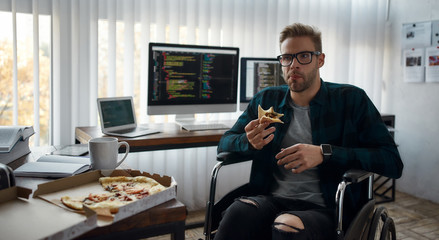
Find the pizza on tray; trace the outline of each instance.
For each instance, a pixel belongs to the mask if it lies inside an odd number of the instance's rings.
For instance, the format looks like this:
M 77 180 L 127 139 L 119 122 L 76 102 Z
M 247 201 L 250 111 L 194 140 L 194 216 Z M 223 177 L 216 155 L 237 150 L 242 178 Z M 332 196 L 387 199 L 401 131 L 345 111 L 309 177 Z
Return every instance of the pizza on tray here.
M 75 210 L 83 210 L 83 205 L 85 205 L 92 210 L 103 209 L 109 209 L 111 213 L 117 213 L 119 208 L 120 207 L 128 204 L 148 196 L 165 190 L 166 188 L 155 180 L 145 176 L 130 177 L 121 176 L 119 177 L 100 177 L 99 182 L 105 191 L 104 193 L 91 193 L 87 196 L 83 197 L 77 197 L 65 196 L 61 197 L 61 202 L 68 207 Z
M 281 119 L 280 121 L 280 117 L 284 116 L 284 114 L 278 113 L 274 111 L 273 107 L 271 107 L 267 110 L 264 110 L 259 104 L 258 109 L 258 118 L 260 123 L 262 123 L 266 121 L 270 121 L 268 122 L 273 123 L 277 122 L 280 123 L 284 123 Z

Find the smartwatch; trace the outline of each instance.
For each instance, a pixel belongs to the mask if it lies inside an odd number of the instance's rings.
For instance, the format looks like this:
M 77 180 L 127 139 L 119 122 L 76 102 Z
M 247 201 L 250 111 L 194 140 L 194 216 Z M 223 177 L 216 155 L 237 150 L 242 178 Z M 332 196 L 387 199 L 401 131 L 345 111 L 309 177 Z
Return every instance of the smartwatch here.
M 321 144 L 320 146 L 321 150 L 324 160 L 324 161 L 329 160 L 332 155 L 332 148 L 330 144 Z

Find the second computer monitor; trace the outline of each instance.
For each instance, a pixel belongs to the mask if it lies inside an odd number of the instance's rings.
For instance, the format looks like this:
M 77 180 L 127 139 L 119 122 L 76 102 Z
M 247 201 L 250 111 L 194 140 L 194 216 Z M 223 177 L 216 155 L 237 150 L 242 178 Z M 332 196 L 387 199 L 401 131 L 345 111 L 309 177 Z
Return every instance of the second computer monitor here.
M 254 58 L 243 57 L 241 60 L 241 73 L 240 96 L 240 110 L 243 111 L 245 110 L 252 97 L 258 92 L 263 89 L 270 86 L 276 86 L 285 84 L 282 73 L 281 66 L 276 58 Z

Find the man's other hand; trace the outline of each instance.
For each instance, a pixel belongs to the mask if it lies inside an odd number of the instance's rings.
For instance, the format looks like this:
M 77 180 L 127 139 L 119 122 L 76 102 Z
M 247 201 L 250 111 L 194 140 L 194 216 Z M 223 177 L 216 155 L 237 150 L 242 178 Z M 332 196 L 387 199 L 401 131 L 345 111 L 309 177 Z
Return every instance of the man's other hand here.
M 281 150 L 274 158 L 278 159 L 277 165 L 283 165 L 286 169 L 290 169 L 294 173 L 300 173 L 306 170 L 317 166 L 323 162 L 323 156 L 321 152 L 320 146 L 318 146 L 307 144 L 295 144 L 295 145 Z

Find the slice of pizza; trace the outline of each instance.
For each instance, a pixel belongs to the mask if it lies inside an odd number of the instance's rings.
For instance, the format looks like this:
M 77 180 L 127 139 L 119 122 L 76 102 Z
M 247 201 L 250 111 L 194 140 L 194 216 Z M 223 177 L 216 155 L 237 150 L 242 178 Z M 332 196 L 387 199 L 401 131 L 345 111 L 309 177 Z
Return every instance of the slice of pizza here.
M 284 123 L 281 119 L 280 121 L 280 117 L 284 116 L 284 114 L 278 113 L 274 111 L 273 107 L 271 107 L 267 110 L 264 110 L 259 104 L 258 109 L 258 118 L 260 123 L 267 121 L 268 121 L 271 123 L 277 122 L 280 123 Z
M 137 200 L 137 199 L 127 196 L 119 195 L 112 193 L 106 193 L 102 194 L 90 194 L 86 197 L 76 197 L 64 196 L 60 199 L 64 205 L 75 210 L 79 210 L 79 211 L 83 210 L 83 205 L 85 205 L 89 208 L 93 210 L 103 209 L 107 209 L 113 214 L 118 212 L 119 207 L 123 206 Z

